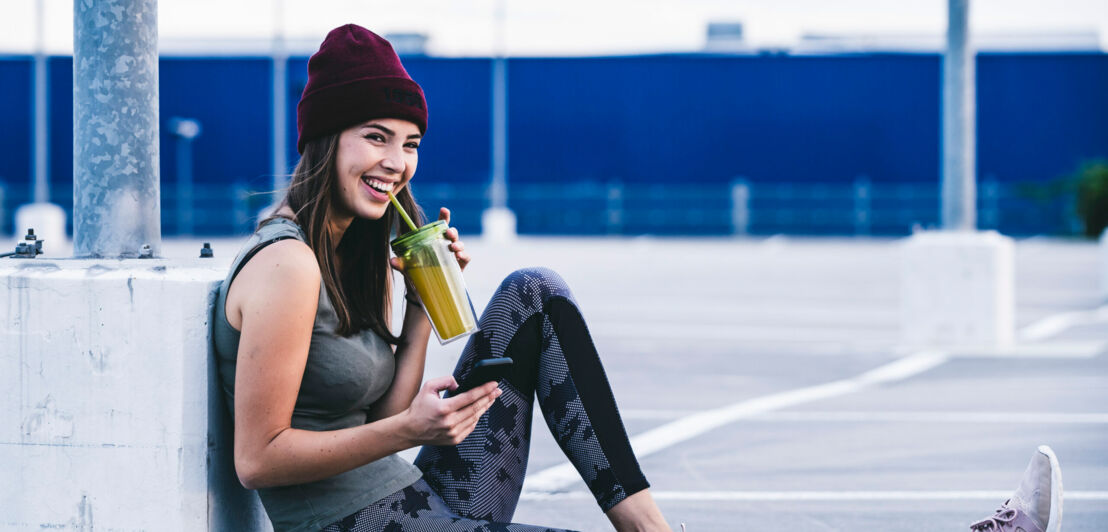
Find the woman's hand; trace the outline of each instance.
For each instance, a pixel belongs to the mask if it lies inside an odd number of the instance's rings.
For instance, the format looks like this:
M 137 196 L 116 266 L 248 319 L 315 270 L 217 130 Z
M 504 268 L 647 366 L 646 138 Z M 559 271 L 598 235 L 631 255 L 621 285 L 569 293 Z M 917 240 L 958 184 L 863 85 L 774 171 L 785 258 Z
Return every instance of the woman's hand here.
M 451 375 L 428 380 L 421 388 L 407 410 L 402 413 L 408 433 L 404 435 L 415 445 L 457 445 L 474 430 L 481 416 L 502 393 L 496 382 L 488 383 L 451 398 L 443 399 L 438 394 L 443 390 L 454 390 L 459 385 Z
M 451 241 L 450 249 L 454 252 L 462 271 L 467 266 L 471 259 L 469 255 L 464 251 L 465 247 L 463 242 L 460 240 L 457 228 L 449 227 L 445 233 L 446 238 Z M 440 211 L 439 219 L 444 221 L 449 225 L 450 213 L 449 209 L 442 207 Z
M 456 258 L 463 271 L 471 260 L 470 256 L 465 251 L 465 245 L 460 239 L 456 228 L 449 227 L 444 234 L 447 239 L 451 241 L 449 249 L 454 252 Z M 450 216 L 450 210 L 442 206 L 440 209 L 439 219 L 449 224 Z M 402 273 L 404 272 L 401 262 L 398 258 L 394 257 L 389 260 L 392 268 Z

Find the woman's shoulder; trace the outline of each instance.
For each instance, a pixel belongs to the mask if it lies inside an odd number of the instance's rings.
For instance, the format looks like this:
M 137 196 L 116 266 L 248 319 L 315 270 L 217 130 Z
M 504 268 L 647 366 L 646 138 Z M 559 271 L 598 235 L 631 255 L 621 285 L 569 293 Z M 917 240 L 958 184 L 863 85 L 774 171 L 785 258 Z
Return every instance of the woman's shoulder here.
M 304 242 L 297 239 L 290 238 L 273 242 L 258 251 L 241 270 L 240 276 L 258 277 L 265 281 L 276 283 L 306 281 L 318 283 L 321 276 L 319 265 L 312 249 Z

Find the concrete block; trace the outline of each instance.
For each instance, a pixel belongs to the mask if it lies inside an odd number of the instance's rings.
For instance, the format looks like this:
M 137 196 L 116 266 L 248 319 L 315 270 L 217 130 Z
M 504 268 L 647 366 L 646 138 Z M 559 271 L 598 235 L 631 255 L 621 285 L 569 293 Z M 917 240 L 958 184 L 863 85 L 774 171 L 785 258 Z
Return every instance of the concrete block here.
M 0 500 L 6 501 L 3 524 L 14 529 L 65 528 L 123 530 L 261 530 L 269 527 L 255 495 L 239 486 L 233 474 L 229 415 L 218 387 L 208 331 L 215 289 L 228 271 L 226 263 L 207 260 L 71 260 L 7 259 L 0 263 L 0 291 L 5 304 L 0 305 L 0 398 L 0 470 L 8 481 L 0 482 Z
M 973 232 L 926 231 L 917 233 L 902 242 L 901 317 L 901 338 L 908 346 L 934 346 L 997 347 L 1011 344 L 1014 337 L 1014 246 L 1012 240 L 993 231 Z
M 513 241 L 517 236 L 517 220 L 514 212 L 506 208 L 490 208 L 483 211 L 482 216 L 482 238 L 486 241 L 497 243 L 507 243 Z
M 1100 283 L 1100 296 L 1102 301 L 1108 302 L 1108 229 L 1102 232 L 1099 240 L 1101 280 Z

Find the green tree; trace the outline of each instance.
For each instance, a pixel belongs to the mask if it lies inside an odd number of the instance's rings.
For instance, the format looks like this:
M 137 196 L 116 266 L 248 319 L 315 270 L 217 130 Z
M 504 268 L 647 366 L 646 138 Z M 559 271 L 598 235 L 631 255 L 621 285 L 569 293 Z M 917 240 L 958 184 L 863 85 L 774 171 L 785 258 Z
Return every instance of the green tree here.
M 1097 160 L 1084 163 L 1073 178 L 1077 181 L 1076 209 L 1084 224 L 1085 236 L 1096 239 L 1108 226 L 1108 161 Z

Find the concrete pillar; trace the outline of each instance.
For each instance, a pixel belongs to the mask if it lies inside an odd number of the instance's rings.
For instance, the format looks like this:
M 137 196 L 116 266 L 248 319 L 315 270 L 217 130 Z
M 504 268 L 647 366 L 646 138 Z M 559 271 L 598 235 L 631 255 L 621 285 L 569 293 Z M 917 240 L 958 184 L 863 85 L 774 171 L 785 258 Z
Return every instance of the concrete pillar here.
M 156 256 L 160 255 L 158 64 L 157 45 L 157 0 L 74 1 L 74 255 L 79 258 L 131 258 L 139 256 L 143 245 L 148 245 Z
M 975 53 L 969 39 L 969 0 L 948 0 L 948 20 L 947 47 L 943 62 L 943 126 L 942 225 L 943 229 L 973 231 L 976 227 L 975 154 Z
M 229 412 L 216 376 L 208 331 L 215 289 L 226 274 L 230 256 L 221 259 L 103 261 L 30 259 L 0 261 L 0 311 L 0 338 L 4 338 L 0 367 L 0 453 L 4 479 L 0 486 L 4 530 L 64 529 L 68 530 L 253 531 L 270 528 L 255 494 L 242 489 L 233 473 Z

